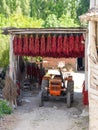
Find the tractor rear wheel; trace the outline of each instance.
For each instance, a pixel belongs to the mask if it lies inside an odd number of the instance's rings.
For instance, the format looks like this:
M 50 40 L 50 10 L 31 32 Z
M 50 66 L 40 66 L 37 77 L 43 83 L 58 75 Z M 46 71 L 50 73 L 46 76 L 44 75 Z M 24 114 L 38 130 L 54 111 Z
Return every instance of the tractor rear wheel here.
M 39 107 L 40 107 L 44 106 L 43 97 L 43 93 L 41 91 L 39 94 Z
M 71 106 L 71 93 L 69 92 L 67 92 L 67 107 L 70 108 Z

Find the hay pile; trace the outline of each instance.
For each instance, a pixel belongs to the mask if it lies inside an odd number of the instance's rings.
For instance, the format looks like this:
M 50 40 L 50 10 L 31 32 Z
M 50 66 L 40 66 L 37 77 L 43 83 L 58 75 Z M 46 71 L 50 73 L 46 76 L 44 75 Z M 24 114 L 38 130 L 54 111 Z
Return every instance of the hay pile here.
M 13 106 L 14 104 L 16 108 L 17 107 L 17 103 L 16 100 L 18 95 L 17 92 L 17 88 L 15 84 L 12 79 L 8 76 L 7 76 L 5 80 L 5 85 L 2 91 L 2 94 L 4 98 L 8 101 L 9 101 L 9 103 Z

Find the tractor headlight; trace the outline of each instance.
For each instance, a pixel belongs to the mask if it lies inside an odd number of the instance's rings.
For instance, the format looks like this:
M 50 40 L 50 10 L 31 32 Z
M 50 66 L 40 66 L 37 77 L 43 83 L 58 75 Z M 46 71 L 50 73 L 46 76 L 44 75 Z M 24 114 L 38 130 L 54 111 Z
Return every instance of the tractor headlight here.
M 46 90 L 49 88 L 45 87 L 45 91 Z
M 63 91 L 66 91 L 66 88 L 64 88 Z

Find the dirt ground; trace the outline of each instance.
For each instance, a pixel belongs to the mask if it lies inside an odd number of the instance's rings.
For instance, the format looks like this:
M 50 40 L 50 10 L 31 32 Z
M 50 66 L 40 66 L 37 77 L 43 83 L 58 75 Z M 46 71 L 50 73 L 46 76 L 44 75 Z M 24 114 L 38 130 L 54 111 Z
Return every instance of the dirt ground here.
M 64 101 L 52 99 L 49 101 L 45 102 L 43 107 L 39 107 L 38 99 L 39 99 L 38 93 L 37 89 L 36 91 L 28 92 L 23 93 L 23 99 L 22 106 L 18 106 L 16 110 L 10 115 L 5 116 L 3 119 L 0 119 L 0 130 L 89 130 L 88 125 L 89 121 L 88 116 L 88 108 L 83 106 L 82 99 L 81 89 L 77 88 L 76 87 L 75 94 L 75 100 L 71 108 L 67 108 L 66 102 Z

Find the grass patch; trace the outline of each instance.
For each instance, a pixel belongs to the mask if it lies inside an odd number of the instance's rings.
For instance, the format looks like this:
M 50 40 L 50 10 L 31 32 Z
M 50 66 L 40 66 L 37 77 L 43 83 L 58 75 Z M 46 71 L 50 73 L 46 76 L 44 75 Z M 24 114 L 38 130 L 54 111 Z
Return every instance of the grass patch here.
M 12 108 L 7 101 L 3 100 L 0 100 L 0 117 L 1 117 L 6 114 L 11 114 L 13 109 Z

